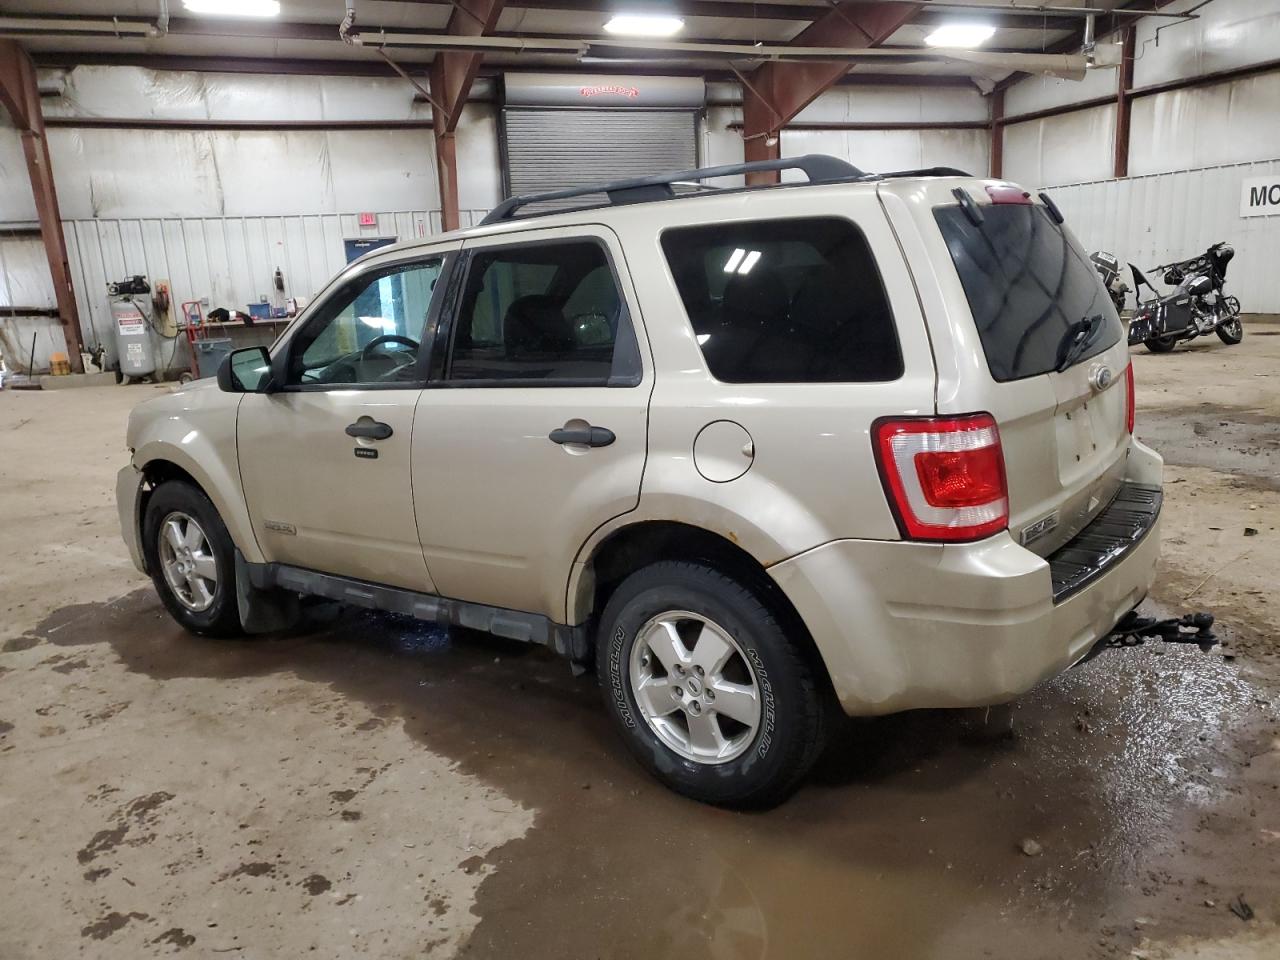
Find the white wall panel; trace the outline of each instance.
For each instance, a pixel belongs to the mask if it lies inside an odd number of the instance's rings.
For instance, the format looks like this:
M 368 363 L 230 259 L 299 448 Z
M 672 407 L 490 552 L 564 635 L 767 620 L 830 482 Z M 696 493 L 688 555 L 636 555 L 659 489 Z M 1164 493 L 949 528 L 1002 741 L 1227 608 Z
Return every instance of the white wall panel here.
M 48 136 L 62 215 L 68 219 L 131 217 L 191 217 L 293 215 L 404 208 L 432 209 L 440 206 L 430 130 L 243 131 L 142 130 L 50 128 Z
M 1117 72 L 1113 67 L 1089 70 L 1082 81 L 1076 81 L 1040 76 L 1032 76 L 1015 83 L 1007 89 L 1005 96 L 1005 116 L 1013 116 L 1115 95 L 1118 81 Z
M 914 122 L 987 121 L 989 114 L 988 102 L 976 88 L 861 85 L 834 88 L 818 97 L 795 118 L 795 123 L 816 122 L 878 122 L 891 123 Z
M 868 172 L 880 172 L 936 166 L 957 167 L 978 176 L 986 176 L 989 162 L 989 137 L 984 130 L 807 131 L 784 129 L 782 133 L 782 156 L 790 157 L 813 153 L 823 153 L 839 157 Z M 784 179 L 804 180 L 803 174 L 785 173 Z
M 1205 87 L 1183 89 L 1139 98 L 1131 106 L 1130 173 L 1135 175 L 1198 167 L 1214 166 L 1280 155 L 1280 118 L 1276 117 L 1280 102 L 1280 70 Z
M 1112 172 L 1115 113 L 1115 105 L 1105 105 L 1046 118 L 1007 125 L 1004 129 L 1003 175 L 1010 180 L 1027 185 L 1106 177 Z
M 175 303 L 209 298 L 205 311 L 218 305 L 242 310 L 262 296 L 312 298 L 345 263 L 344 239 L 363 236 L 426 237 L 441 232 L 439 210 L 402 210 L 377 212 L 375 227 L 359 228 L 356 214 L 273 217 L 250 217 L 90 219 L 63 221 L 72 278 L 86 343 L 103 343 L 114 357 L 106 284 L 138 273 L 153 281 L 168 279 Z M 37 238 L 0 237 L 0 322 L 4 321 L 4 306 L 53 308 L 55 303 L 42 244 Z M 22 321 L 28 346 L 31 329 L 51 328 L 53 335 L 38 337 L 37 366 L 47 365 L 49 349 L 64 349 L 57 320 L 37 317 Z M 461 211 L 464 226 L 479 222 L 488 208 Z M 279 266 L 287 286 L 283 295 L 276 293 L 272 277 Z
M 33 222 L 37 216 L 24 154 L 19 134 L 9 122 L 7 113 L 0 108 L 0 223 Z
M 1066 216 L 1069 224 L 1088 250 L 1104 249 L 1143 268 L 1192 256 L 1217 241 L 1230 241 L 1238 252 L 1228 271 L 1228 290 L 1240 298 L 1245 312 L 1280 313 L 1280 216 L 1240 218 L 1239 214 L 1241 181 L 1250 177 L 1280 174 L 1280 159 L 1258 162 L 1050 187 L 1051 194 Z
M 153 70 L 136 67 L 78 66 L 71 70 L 41 69 L 41 78 L 62 77 L 65 83 L 65 95 L 43 100 L 46 116 L 94 116 L 115 118 L 314 121 L 430 119 L 430 106 L 416 101 L 414 88 L 399 78 L 279 76 Z
M 1143 18 L 1137 22 L 1137 57 L 1135 63 L 1134 84 L 1139 87 L 1266 62 L 1277 58 L 1277 42 L 1280 37 L 1280 0 L 1218 0 L 1205 4 L 1198 0 L 1176 0 L 1163 11 L 1182 12 L 1194 6 L 1197 19 L 1173 23 L 1164 18 Z
M 6 237 L 0 233 L 0 309 L 6 306 L 19 306 L 33 308 L 47 309 L 55 306 L 54 290 L 47 267 L 47 260 L 42 240 L 37 236 L 24 235 Z
M 729 128 L 730 123 L 742 123 L 742 111 L 740 106 L 714 106 L 707 109 L 701 123 L 699 163 L 706 166 L 736 164 L 744 162 L 744 144 L 739 130 Z M 717 182 L 724 185 L 741 186 L 745 178 L 723 178 Z M 727 91 L 719 90 L 717 99 L 727 99 Z M 731 96 L 737 96 L 736 86 Z

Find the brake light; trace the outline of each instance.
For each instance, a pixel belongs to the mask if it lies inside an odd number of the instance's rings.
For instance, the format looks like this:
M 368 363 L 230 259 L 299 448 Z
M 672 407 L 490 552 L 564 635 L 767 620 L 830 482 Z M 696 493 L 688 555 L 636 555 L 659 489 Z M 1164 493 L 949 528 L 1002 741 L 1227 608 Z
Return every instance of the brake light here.
M 878 467 L 890 502 L 904 538 L 937 541 L 965 541 L 982 539 L 1008 527 L 1008 491 L 1002 450 L 997 425 L 988 413 L 954 417 L 886 419 L 878 421 L 873 428 Z
M 1135 422 L 1136 400 L 1133 366 L 1131 362 L 1126 368 L 1125 376 L 1126 384 L 1126 427 L 1129 434 L 1133 434 Z
M 993 204 L 1031 205 L 1030 193 L 1012 184 L 1002 182 L 987 184 L 985 189 Z

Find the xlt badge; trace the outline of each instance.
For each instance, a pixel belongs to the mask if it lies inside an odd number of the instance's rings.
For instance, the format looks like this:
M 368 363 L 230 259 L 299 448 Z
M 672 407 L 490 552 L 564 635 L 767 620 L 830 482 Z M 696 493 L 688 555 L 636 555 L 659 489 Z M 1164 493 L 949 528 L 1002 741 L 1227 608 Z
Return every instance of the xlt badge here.
M 1020 543 L 1025 546 L 1044 536 L 1058 526 L 1058 511 L 1054 512 L 1023 528 L 1020 537 Z

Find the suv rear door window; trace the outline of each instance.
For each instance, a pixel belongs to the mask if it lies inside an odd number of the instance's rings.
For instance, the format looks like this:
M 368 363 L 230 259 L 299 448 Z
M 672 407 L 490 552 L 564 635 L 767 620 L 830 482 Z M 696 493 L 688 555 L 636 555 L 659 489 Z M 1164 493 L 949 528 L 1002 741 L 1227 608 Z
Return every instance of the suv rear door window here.
M 484 249 L 473 254 L 457 319 L 448 377 L 452 380 L 532 380 L 601 383 L 608 381 L 614 368 L 615 344 L 629 357 L 636 352 L 620 294 L 603 247 L 595 241 L 578 240 Z
M 800 218 L 676 228 L 662 234 L 663 251 L 710 372 L 718 380 L 731 383 L 880 382 L 898 379 L 903 371 L 903 361 L 884 287 L 865 237 L 852 222 L 837 218 Z
M 1055 371 L 1061 361 L 1064 338 L 1070 339 L 1073 326 L 1101 315 L 1090 343 L 1076 353 L 1076 363 L 1090 358 L 1116 344 L 1122 333 L 1121 323 L 1093 265 L 1071 235 L 1051 219 L 1041 206 L 1030 204 L 982 205 L 983 222 L 975 225 L 958 205 L 935 208 L 934 214 L 964 288 L 993 380 L 1005 382 Z

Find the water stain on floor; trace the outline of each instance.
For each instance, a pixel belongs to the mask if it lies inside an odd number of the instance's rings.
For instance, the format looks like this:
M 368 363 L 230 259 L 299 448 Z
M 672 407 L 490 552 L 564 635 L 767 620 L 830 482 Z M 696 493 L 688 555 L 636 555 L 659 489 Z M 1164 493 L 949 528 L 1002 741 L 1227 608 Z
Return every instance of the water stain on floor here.
M 482 919 L 462 952 L 475 957 L 754 958 L 812 956 L 932 957 L 936 956 L 1079 957 L 1126 953 L 1155 925 L 1166 935 L 1225 936 L 1241 923 L 1224 905 L 1243 889 L 1263 920 L 1274 920 L 1280 904 L 1273 849 L 1258 847 L 1259 827 L 1279 829 L 1280 730 L 1269 686 L 1217 655 L 1184 648 L 1111 652 L 996 711 L 923 711 L 846 723 L 804 789 L 776 811 L 745 814 L 693 804 L 656 785 L 633 764 L 609 727 L 593 677 L 577 677 L 547 652 L 490 638 L 452 638 L 443 630 L 399 617 L 352 612 L 310 633 L 241 643 L 192 638 L 163 617 L 153 593 L 143 590 L 111 604 L 62 609 L 34 632 L 39 640 L 65 649 L 107 643 L 129 669 L 160 681 L 181 677 L 226 681 L 287 671 L 368 707 L 374 714 L 539 812 L 536 827 L 524 837 L 457 867 L 485 874 L 474 910 Z M 142 797 L 121 805 L 117 821 L 84 849 L 121 842 L 150 815 Z M 322 893 L 328 881 L 319 872 L 303 881 L 308 893 Z M 352 725 L 352 737 L 379 737 L 382 726 Z M 329 794 L 344 815 L 357 790 Z M 256 877 L 272 865 L 247 863 L 236 873 Z

